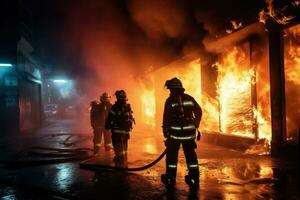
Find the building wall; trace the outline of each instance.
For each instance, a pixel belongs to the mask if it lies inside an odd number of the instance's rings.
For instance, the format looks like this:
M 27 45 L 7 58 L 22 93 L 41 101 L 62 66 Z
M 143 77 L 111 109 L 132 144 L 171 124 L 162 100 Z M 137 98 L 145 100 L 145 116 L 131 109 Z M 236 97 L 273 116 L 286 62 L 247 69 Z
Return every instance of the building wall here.
M 29 132 L 34 130 L 40 126 L 41 124 L 41 107 L 40 109 L 41 101 L 41 85 L 32 81 L 25 79 L 24 79 L 20 81 L 19 96 L 19 103 L 20 113 L 19 119 L 20 131 L 23 132 Z
M 2 126 L 1 124 L 0 126 L 2 131 L 6 133 L 9 132 L 17 132 L 18 130 L 18 116 L 19 112 L 18 101 L 18 78 L 17 73 L 14 68 L 11 68 L 7 69 L 0 69 L 0 73 L 1 73 L 0 77 L 1 81 L 0 86 L 1 90 L 0 99 L 0 103 L 1 111 L 0 116 Z

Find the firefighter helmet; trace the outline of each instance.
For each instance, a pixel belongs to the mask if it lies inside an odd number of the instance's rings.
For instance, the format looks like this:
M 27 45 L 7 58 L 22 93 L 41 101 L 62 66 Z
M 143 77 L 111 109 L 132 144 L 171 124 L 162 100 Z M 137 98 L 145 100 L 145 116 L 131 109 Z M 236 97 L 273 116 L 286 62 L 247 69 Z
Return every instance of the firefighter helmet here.
M 99 103 L 96 101 L 91 101 L 90 104 L 91 107 L 93 107 Z
M 175 77 L 176 78 L 173 78 L 169 80 L 166 81 L 165 86 L 166 87 L 168 88 L 166 89 L 184 89 L 182 83 L 179 79 Z
M 104 92 L 100 97 L 100 100 L 103 101 L 107 101 L 110 97 L 109 98 L 108 93 Z
M 127 96 L 125 91 L 123 90 L 117 90 L 115 93 L 115 95 L 118 101 L 119 100 L 123 100 L 127 101 Z

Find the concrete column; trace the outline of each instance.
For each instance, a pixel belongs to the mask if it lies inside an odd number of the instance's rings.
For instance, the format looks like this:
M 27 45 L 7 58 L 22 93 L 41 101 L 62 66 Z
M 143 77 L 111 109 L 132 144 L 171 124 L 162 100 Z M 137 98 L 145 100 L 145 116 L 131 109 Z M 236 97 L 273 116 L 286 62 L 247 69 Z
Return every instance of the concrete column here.
M 272 155 L 278 155 L 284 142 L 285 138 L 286 129 L 285 122 L 285 92 L 284 69 L 284 50 L 282 32 L 283 31 L 282 26 L 271 20 L 267 22 L 267 26 L 269 35 L 269 52 L 270 74 L 271 110 L 271 114 L 272 134 L 271 151 Z

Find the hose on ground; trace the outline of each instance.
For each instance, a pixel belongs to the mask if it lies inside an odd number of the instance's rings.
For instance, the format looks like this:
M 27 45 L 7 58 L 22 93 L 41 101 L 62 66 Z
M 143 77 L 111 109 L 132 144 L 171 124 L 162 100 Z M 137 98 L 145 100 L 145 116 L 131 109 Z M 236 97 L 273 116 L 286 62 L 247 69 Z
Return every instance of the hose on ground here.
M 16 161 L 14 160 L 0 161 L 0 167 L 5 168 L 11 168 L 26 167 L 42 165 L 54 164 L 58 163 L 76 161 L 81 160 L 85 160 L 80 163 L 80 168 L 94 171 L 96 170 L 105 169 L 121 171 L 141 171 L 149 168 L 153 166 L 159 162 L 166 154 L 166 149 L 159 155 L 159 157 L 150 163 L 144 166 L 131 168 L 104 165 L 94 164 L 87 163 L 94 158 L 94 156 L 89 155 L 88 151 L 93 151 L 93 149 L 87 148 L 72 148 L 74 149 L 57 148 L 38 146 L 33 146 L 28 153 L 29 155 L 34 156 L 39 156 L 44 158 L 48 158 L 55 157 L 51 159 L 35 160 L 26 160 Z M 84 138 L 73 142 L 68 142 L 71 138 L 75 136 L 79 136 L 83 137 L 85 135 L 74 134 L 70 134 L 62 133 L 64 134 L 51 135 L 52 137 L 59 136 L 69 136 L 61 143 L 65 146 L 72 146 L 76 145 L 76 143 L 85 141 L 88 138 Z
M 78 140 L 71 142 L 68 141 L 73 137 L 77 135 L 71 135 L 70 135 L 62 142 L 64 143 L 60 143 L 67 147 L 74 146 L 77 144 L 77 143 L 86 141 L 88 139 L 87 137 L 80 135 L 78 135 L 76 136 L 80 138 L 80 136 L 82 137 L 82 139 L 78 139 Z
M 80 162 L 80 168 L 90 170 L 95 171 L 103 169 L 113 170 L 120 171 L 140 171 L 145 170 L 157 164 L 166 154 L 166 148 L 159 156 L 159 157 L 150 163 L 146 165 L 141 167 L 127 168 L 119 167 L 115 166 L 101 165 L 97 164 L 93 164 L 87 163 L 93 159 L 90 159 Z
M 38 146 L 33 146 L 28 152 L 28 154 L 32 156 L 37 157 L 47 158 L 48 159 L 28 160 L 10 160 L 0 161 L 0 167 L 5 168 L 12 168 L 27 167 L 43 165 L 53 164 L 83 160 L 86 159 L 94 157 L 88 154 L 89 151 L 93 151 L 93 149 L 87 148 L 74 148 L 70 149 L 62 148 L 57 148 Z M 60 136 L 69 136 L 64 140 L 63 144 L 67 144 L 68 140 L 75 136 L 79 136 L 79 135 L 80 134 L 70 134 L 63 133 L 65 134 L 55 134 L 49 135 L 53 137 Z M 77 143 L 83 141 L 83 139 L 72 142 L 73 146 Z M 84 135 L 80 135 L 82 138 Z M 65 145 L 63 146 L 67 146 L 69 145 Z
M 13 169 L 11 168 L 29 167 L 44 165 L 55 164 L 59 163 L 76 161 L 86 159 L 92 157 L 90 156 L 72 156 L 74 157 L 64 158 L 58 158 L 43 160 L 22 160 L 18 161 L 12 160 L 0 161 L 0 167 L 2 168 Z

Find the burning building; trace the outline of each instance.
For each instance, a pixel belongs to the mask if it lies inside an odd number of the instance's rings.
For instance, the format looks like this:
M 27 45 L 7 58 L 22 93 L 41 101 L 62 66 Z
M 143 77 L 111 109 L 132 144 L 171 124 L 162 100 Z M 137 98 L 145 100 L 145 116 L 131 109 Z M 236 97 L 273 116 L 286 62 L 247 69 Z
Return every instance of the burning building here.
M 277 154 L 283 146 L 289 143 L 295 143 L 299 126 L 299 72 L 299 24 L 279 25 L 270 21 L 266 25 L 259 22 L 246 27 L 214 41 L 206 43 L 206 49 L 212 54 L 209 58 L 191 54 L 149 73 L 150 87 L 144 89 L 142 95 L 142 109 L 144 122 L 154 128 L 160 129 L 164 101 L 169 93 L 163 89 L 164 81 L 173 77 L 177 77 L 182 80 L 187 92 L 200 102 L 203 110 L 203 119 L 201 125 L 201 130 L 212 137 L 225 136 L 232 136 L 231 140 L 236 137 L 243 138 L 251 143 L 260 142 L 264 147 L 264 151 L 256 153 L 264 153 L 269 150 L 269 144 L 273 154 Z

